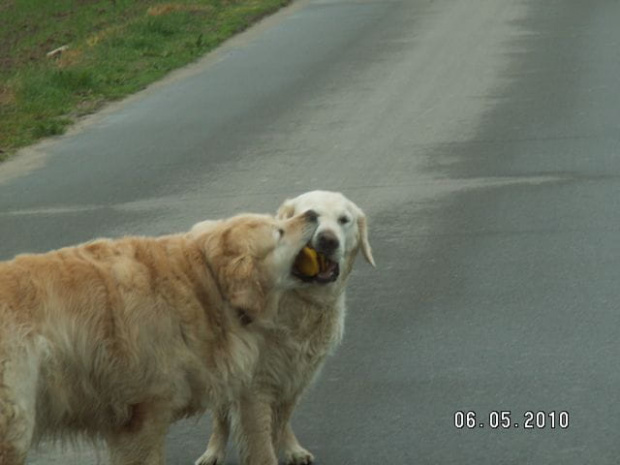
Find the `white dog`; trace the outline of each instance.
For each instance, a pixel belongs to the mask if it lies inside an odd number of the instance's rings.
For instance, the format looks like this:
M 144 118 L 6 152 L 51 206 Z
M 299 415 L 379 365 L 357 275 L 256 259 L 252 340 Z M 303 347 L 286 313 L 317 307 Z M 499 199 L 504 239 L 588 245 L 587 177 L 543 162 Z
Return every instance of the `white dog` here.
M 299 213 L 311 209 L 317 213 L 319 224 L 308 245 L 327 258 L 327 264 L 319 274 L 312 278 L 297 276 L 307 284 L 299 289 L 285 292 L 280 302 L 274 326 L 266 338 L 266 345 L 261 352 L 255 377 L 247 396 L 257 401 L 252 406 L 258 411 L 244 412 L 241 405 L 239 413 L 259 418 L 262 428 L 251 431 L 244 430 L 243 422 L 238 422 L 237 407 L 221 404 L 214 413 L 213 430 L 206 452 L 197 460 L 196 465 L 223 465 L 231 420 L 241 436 L 239 443 L 244 445 L 240 453 L 242 463 L 246 463 L 255 450 L 265 451 L 265 443 L 273 446 L 267 455 L 259 458 L 252 456 L 252 462 L 268 465 L 277 465 L 277 452 L 281 451 L 288 465 L 310 464 L 314 459 L 313 455 L 300 445 L 290 425 L 291 415 L 301 395 L 318 373 L 326 358 L 341 341 L 344 328 L 345 306 L 345 287 L 356 256 L 359 250 L 371 265 L 375 265 L 368 239 L 366 218 L 362 210 L 340 193 L 321 191 L 312 191 L 284 202 L 276 215 L 281 219 L 290 218 Z

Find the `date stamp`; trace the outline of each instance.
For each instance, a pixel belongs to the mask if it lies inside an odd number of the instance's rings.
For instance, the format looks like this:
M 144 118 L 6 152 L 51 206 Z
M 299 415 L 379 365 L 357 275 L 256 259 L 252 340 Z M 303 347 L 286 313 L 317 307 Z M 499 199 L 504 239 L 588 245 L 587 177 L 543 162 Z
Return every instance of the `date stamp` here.
M 512 411 L 492 411 L 485 415 L 481 415 L 474 411 L 456 411 L 453 416 L 454 426 L 458 429 L 466 430 L 483 429 L 499 430 L 518 429 L 532 430 L 553 429 L 568 429 L 570 424 L 570 416 L 568 411 L 526 411 L 522 414 L 515 415 Z

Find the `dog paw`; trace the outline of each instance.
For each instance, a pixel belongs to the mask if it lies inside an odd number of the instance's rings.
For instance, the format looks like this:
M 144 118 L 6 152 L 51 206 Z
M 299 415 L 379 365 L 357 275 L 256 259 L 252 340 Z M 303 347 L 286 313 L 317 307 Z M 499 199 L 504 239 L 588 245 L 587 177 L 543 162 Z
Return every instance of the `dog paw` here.
M 295 448 L 285 451 L 284 455 L 285 459 L 285 463 L 288 465 L 311 465 L 314 461 L 314 455 L 300 445 Z
M 195 461 L 195 465 L 224 465 L 225 454 L 215 451 L 207 450 L 202 456 Z

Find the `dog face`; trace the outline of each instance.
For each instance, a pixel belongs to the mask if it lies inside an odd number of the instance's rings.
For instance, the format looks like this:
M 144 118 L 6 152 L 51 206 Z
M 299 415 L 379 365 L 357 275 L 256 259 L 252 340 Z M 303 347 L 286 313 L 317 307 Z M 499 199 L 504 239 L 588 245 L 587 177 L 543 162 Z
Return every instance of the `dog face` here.
M 277 217 L 282 219 L 291 218 L 303 211 L 312 210 L 318 215 L 318 225 L 308 245 L 324 256 L 328 262 L 326 269 L 313 278 L 303 280 L 318 284 L 329 284 L 337 281 L 342 268 L 350 269 L 355 253 L 360 249 L 368 262 L 374 267 L 375 264 L 368 238 L 366 217 L 360 208 L 340 193 L 325 191 L 313 191 L 285 201 L 278 210 Z
M 208 257 L 222 293 L 233 307 L 241 310 L 251 318 L 257 316 L 264 311 L 274 293 L 299 285 L 289 274 L 297 255 L 313 236 L 318 224 L 316 212 L 308 211 L 285 219 L 279 219 L 266 215 L 244 214 L 226 220 L 203 222 L 194 226 L 190 234 L 204 241 Z

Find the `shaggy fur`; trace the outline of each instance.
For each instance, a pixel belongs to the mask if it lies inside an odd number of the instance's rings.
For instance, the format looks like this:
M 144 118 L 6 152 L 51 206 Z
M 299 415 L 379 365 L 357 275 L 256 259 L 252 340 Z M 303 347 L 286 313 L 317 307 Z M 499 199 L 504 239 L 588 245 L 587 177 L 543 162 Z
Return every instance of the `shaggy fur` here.
M 255 446 L 267 443 L 271 446 L 269 451 L 263 447 L 259 463 L 266 465 L 277 465 L 277 451 L 281 452 L 287 464 L 295 465 L 312 463 L 314 456 L 300 445 L 290 425 L 290 418 L 301 395 L 316 376 L 328 355 L 340 342 L 343 334 L 345 311 L 345 287 L 359 249 L 371 265 L 375 265 L 368 239 L 366 217 L 358 207 L 339 193 L 320 191 L 314 191 L 285 202 L 278 211 L 278 218 L 289 218 L 301 211 L 312 208 L 319 216 L 319 225 L 311 241 L 313 247 L 319 250 L 322 236 L 337 240 L 338 245 L 329 256 L 340 265 L 340 277 L 331 284 L 308 283 L 301 288 L 285 292 L 281 299 L 273 328 L 269 330 L 251 389 L 245 391 L 245 395 L 255 400 L 251 414 L 263 427 L 258 430 L 243 430 L 243 424 L 239 434 L 245 438 L 242 444 Z M 231 411 L 230 405 L 222 404 L 214 411 L 213 430 L 206 452 L 197 460 L 196 465 L 219 465 L 224 463 L 226 444 L 230 429 L 230 420 L 245 412 Z M 243 463 L 251 456 L 253 450 L 245 448 L 240 451 Z
M 137 237 L 97 241 L 44 254 L 18 256 L 12 261 L 0 263 L 0 464 L 23 465 L 30 446 L 42 438 L 69 439 L 78 436 L 103 439 L 107 443 L 113 465 L 165 464 L 164 437 L 171 421 L 203 411 L 208 406 L 225 404 L 244 405 L 246 413 L 253 411 L 253 399 L 241 396 L 252 377 L 265 331 L 274 315 L 281 292 L 300 285 L 289 276 L 293 260 L 312 235 L 317 226 L 316 215 L 310 212 L 285 221 L 262 215 L 244 215 L 219 222 L 208 228 L 195 228 L 189 233 L 155 238 Z M 242 417 L 246 428 L 255 429 L 255 419 L 248 413 Z

